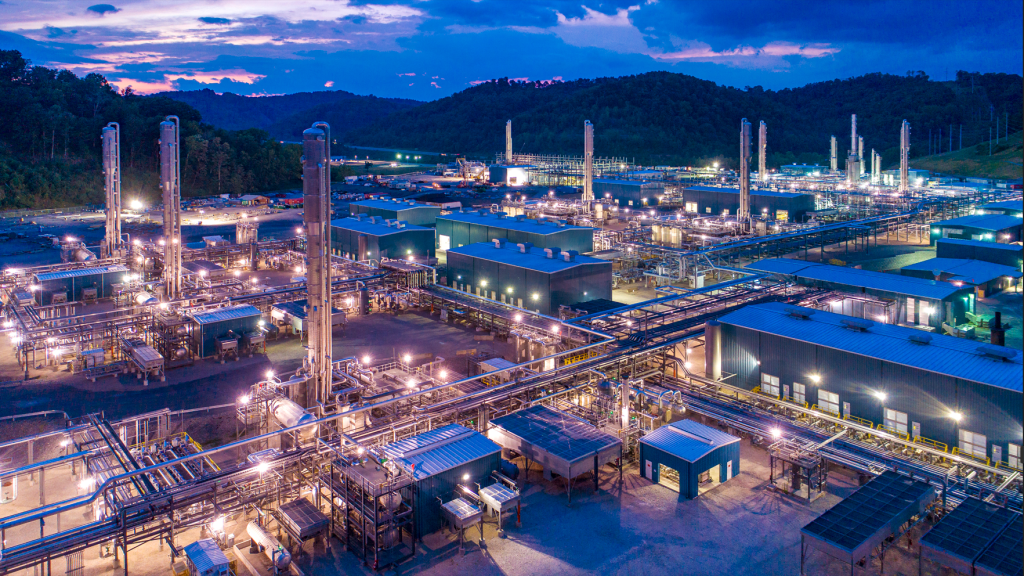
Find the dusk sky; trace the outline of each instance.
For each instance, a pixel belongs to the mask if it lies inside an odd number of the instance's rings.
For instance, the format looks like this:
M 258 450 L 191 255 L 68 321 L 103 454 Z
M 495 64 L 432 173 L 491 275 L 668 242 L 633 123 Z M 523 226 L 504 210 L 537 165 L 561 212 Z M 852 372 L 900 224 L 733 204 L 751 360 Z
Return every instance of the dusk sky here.
M 936 79 L 951 78 L 957 69 L 1022 74 L 1022 6 L 1020 1 L 901 0 L 884 2 L 712 1 L 462 0 L 112 0 L 112 4 L 70 0 L 0 0 L 0 49 L 18 49 L 35 64 L 69 69 L 79 74 L 99 71 L 120 88 L 130 85 L 138 92 L 203 89 L 249 95 L 340 89 L 360 94 L 433 100 L 496 77 L 538 80 L 619 76 L 658 70 L 679 72 L 737 87 L 760 85 L 775 89 L 880 71 L 899 74 L 921 69 Z

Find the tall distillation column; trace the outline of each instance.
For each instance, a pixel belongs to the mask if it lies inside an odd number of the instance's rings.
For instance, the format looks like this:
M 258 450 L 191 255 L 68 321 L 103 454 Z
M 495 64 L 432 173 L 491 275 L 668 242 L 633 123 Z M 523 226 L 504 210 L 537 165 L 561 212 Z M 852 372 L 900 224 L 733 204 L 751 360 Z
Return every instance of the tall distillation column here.
M 901 125 L 900 142 L 900 162 L 899 185 L 899 193 L 904 194 L 909 193 L 909 159 L 910 137 L 910 126 L 907 120 L 903 120 Z
M 584 188 L 582 196 L 582 202 L 585 209 L 589 210 L 590 203 L 594 201 L 593 184 L 593 161 L 594 153 L 593 148 L 594 140 L 592 123 L 587 119 L 584 124 L 585 139 L 584 168 Z
M 846 172 L 848 186 L 854 186 L 859 182 L 860 169 L 858 161 L 858 139 L 856 127 L 856 113 L 851 116 L 851 145 L 848 152 Z
M 506 124 L 506 132 L 505 155 L 505 161 L 506 165 L 511 165 L 513 160 L 512 131 L 512 121 L 508 120 Z
M 759 157 L 758 180 L 762 185 L 767 183 L 766 156 L 766 149 L 767 127 L 765 121 L 760 121 L 759 130 Z
M 164 282 L 168 299 L 173 300 L 180 296 L 182 284 L 181 263 L 180 172 L 179 120 L 177 116 L 167 116 L 160 126 L 160 139 L 161 185 L 164 208 L 163 222 L 164 234 Z
M 106 214 L 105 235 L 102 257 L 105 258 L 121 256 L 121 188 L 119 123 L 111 122 L 102 131 L 102 156 L 105 181 Z
M 740 196 L 739 209 L 737 215 L 741 228 L 750 218 L 750 174 L 749 176 L 751 153 L 751 125 L 745 117 L 741 121 L 740 146 Z
M 833 174 L 838 171 L 837 143 L 836 137 L 833 134 L 831 137 L 831 156 L 830 160 L 831 162 L 830 167 Z
M 859 175 L 861 177 L 863 177 L 865 173 L 866 165 L 864 161 L 864 140 L 863 136 L 858 136 L 858 162 L 860 170 Z
M 331 266 L 330 253 L 330 168 L 327 145 L 330 135 L 330 127 L 327 123 L 319 122 L 303 132 L 303 156 L 302 161 L 303 177 L 304 221 L 306 229 L 306 269 L 308 300 L 309 342 L 306 368 L 311 377 L 298 392 L 297 402 L 305 408 L 312 408 L 328 399 L 332 382 L 331 359 L 332 347 L 330 291 Z

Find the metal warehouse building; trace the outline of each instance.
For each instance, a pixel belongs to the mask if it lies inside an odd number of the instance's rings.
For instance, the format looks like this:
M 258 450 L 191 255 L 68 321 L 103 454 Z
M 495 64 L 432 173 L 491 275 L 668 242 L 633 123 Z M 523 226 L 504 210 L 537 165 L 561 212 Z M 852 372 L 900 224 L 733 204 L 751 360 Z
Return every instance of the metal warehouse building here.
M 943 258 L 933 258 L 901 268 L 901 275 L 929 279 L 936 279 L 948 282 L 972 286 L 976 288 L 976 295 L 979 299 L 1002 291 L 1014 286 L 1023 274 L 1016 269 L 1008 266 L 975 260 Z
M 985 261 L 1012 267 L 1020 270 L 1024 261 L 1024 246 L 1017 244 L 1005 244 L 990 242 L 946 238 L 935 240 L 936 256 L 940 258 L 952 258 Z
M 540 249 L 525 243 L 515 245 L 500 239 L 493 242 L 482 242 L 449 250 L 447 254 L 448 282 L 452 288 L 546 314 L 556 313 L 560 306 L 595 299 L 612 299 L 612 263 L 555 248 Z
M 1021 240 L 1022 220 L 1019 216 L 976 214 L 931 223 L 931 242 L 932 246 L 939 238 L 950 238 L 1007 243 L 1017 242 Z
M 414 507 L 414 519 L 417 538 L 440 530 L 443 522 L 441 504 L 454 499 L 456 487 L 461 483 L 469 486 L 486 481 L 493 472 L 499 469 L 501 447 L 480 433 L 456 424 L 453 424 L 398 441 L 384 447 L 383 451 L 392 462 L 401 468 L 415 480 Z
M 65 301 L 81 301 L 83 297 L 83 292 L 89 290 L 95 290 L 94 298 L 110 298 L 113 294 L 113 285 L 123 283 L 125 274 L 129 272 L 128 268 L 118 265 L 88 268 L 34 274 L 35 282 L 40 286 L 39 295 L 39 305 L 52 305 L 55 295 L 64 297 Z
M 433 226 L 436 218 L 441 213 L 441 207 L 429 205 L 409 200 L 389 199 L 376 199 L 351 202 L 348 209 L 351 215 L 361 214 L 365 216 L 374 216 L 386 220 L 397 220 L 406 222 L 411 225 L 422 226 Z
M 1024 366 L 1019 350 L 949 336 L 924 334 L 920 331 L 777 303 L 749 306 L 721 317 L 721 372 L 731 374 L 725 381 L 739 387 L 814 407 L 837 416 L 863 419 L 910 438 L 925 438 L 948 446 L 948 450 L 1020 468 Z
M 593 228 L 571 226 L 560 222 L 529 220 L 522 216 L 508 217 L 503 213 L 494 214 L 480 209 L 480 211 L 466 211 L 440 216 L 436 220 L 437 240 L 437 247 L 443 251 L 480 242 L 490 242 L 495 239 L 504 239 L 512 243 L 529 243 L 538 248 L 558 247 L 564 250 L 574 250 L 580 253 L 587 253 L 593 251 Z
M 531 182 L 530 173 L 538 167 L 530 165 L 493 165 L 489 167 L 489 182 L 493 184 L 500 184 L 508 186 L 520 186 L 527 185 Z
M 989 203 L 978 207 L 975 214 L 981 214 L 990 215 L 997 214 L 1021 217 L 1024 212 L 1024 200 L 1012 200 Z
M 798 284 L 843 292 L 851 297 L 835 301 L 829 311 L 875 320 L 883 319 L 890 323 L 929 326 L 942 330 L 942 322 L 959 325 L 966 320 L 966 312 L 974 312 L 974 290 L 968 286 L 959 286 L 946 282 L 837 266 L 820 264 L 785 258 L 764 259 L 751 264 L 745 268 L 789 277 Z
M 640 207 L 646 205 L 656 205 L 659 201 L 659 197 L 665 195 L 665 183 L 660 181 L 626 180 L 606 179 L 594 179 L 593 188 L 594 197 L 598 199 L 613 199 L 617 205 L 625 207 Z
M 782 221 L 802 221 L 807 213 L 816 210 L 815 196 L 810 194 L 761 190 L 750 190 L 750 210 L 752 215 L 767 215 L 771 218 Z M 735 215 L 739 208 L 739 189 L 702 186 L 695 186 L 682 189 L 681 193 L 686 212 L 704 214 L 723 215 Z
M 661 484 L 679 492 L 679 500 L 691 499 L 731 479 L 739 473 L 740 457 L 740 439 L 716 429 L 691 420 L 681 420 L 658 428 L 639 440 L 639 456 L 644 477 L 655 483 Z
M 358 216 L 339 219 L 331 221 L 331 250 L 333 254 L 360 260 L 387 258 L 399 259 L 411 256 L 419 258 L 433 258 L 435 254 L 434 247 L 434 231 L 428 228 L 408 224 L 395 220 L 385 221 L 375 216 L 367 217 Z
M 203 359 L 217 353 L 217 340 L 228 337 L 241 338 L 244 334 L 258 331 L 261 314 L 260 310 L 250 305 L 235 305 L 201 312 L 196 314 L 192 317 L 197 326 L 194 332 L 194 345 L 196 355 Z

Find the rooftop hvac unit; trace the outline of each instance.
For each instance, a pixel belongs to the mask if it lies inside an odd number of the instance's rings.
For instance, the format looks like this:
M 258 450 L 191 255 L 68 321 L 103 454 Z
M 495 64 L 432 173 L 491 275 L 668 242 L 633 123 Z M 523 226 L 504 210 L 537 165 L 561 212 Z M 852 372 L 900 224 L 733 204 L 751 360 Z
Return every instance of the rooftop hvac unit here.
M 915 343 L 923 345 L 929 345 L 933 338 L 930 334 L 913 334 L 908 336 L 908 340 Z
M 520 253 L 530 253 L 531 250 L 534 244 L 527 242 L 525 243 L 521 243 L 517 244 L 519 249 Z
M 860 332 L 864 332 L 874 325 L 874 322 L 869 320 L 853 318 L 839 320 L 846 327 L 852 330 Z
M 494 244 L 495 248 L 504 248 L 507 241 L 506 239 L 502 238 L 496 238 L 491 240 Z
M 526 218 L 526 216 L 522 214 L 518 215 L 517 214 L 514 218 L 516 222 L 523 222 Z
M 982 345 L 977 348 L 977 351 L 984 356 L 1002 361 L 1008 361 L 1014 358 L 1018 353 L 1014 350 L 1000 346 L 988 345 Z
M 574 262 L 575 258 L 578 254 L 578 252 L 574 250 L 568 250 L 561 253 L 562 258 L 566 262 Z
M 787 314 L 793 317 L 803 319 L 809 319 L 815 312 L 814 310 L 800 307 L 794 307 L 786 307 L 785 310 Z
M 553 247 L 551 248 L 546 248 L 545 250 L 546 258 L 553 259 L 557 258 L 561 252 L 561 248 Z

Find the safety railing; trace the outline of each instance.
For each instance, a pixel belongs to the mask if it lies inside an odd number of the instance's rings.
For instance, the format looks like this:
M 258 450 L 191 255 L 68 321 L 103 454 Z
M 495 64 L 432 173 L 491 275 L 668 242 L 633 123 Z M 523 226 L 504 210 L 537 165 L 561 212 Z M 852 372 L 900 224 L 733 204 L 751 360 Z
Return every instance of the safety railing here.
M 933 449 L 940 450 L 944 452 L 948 452 L 949 448 L 947 444 L 921 436 L 915 436 L 913 440 L 915 443 L 919 443 L 929 447 Z
M 962 452 L 959 449 L 959 447 L 954 447 L 952 453 L 957 456 L 970 459 L 986 465 L 991 465 L 991 460 L 987 457 L 980 457 L 970 453 Z

